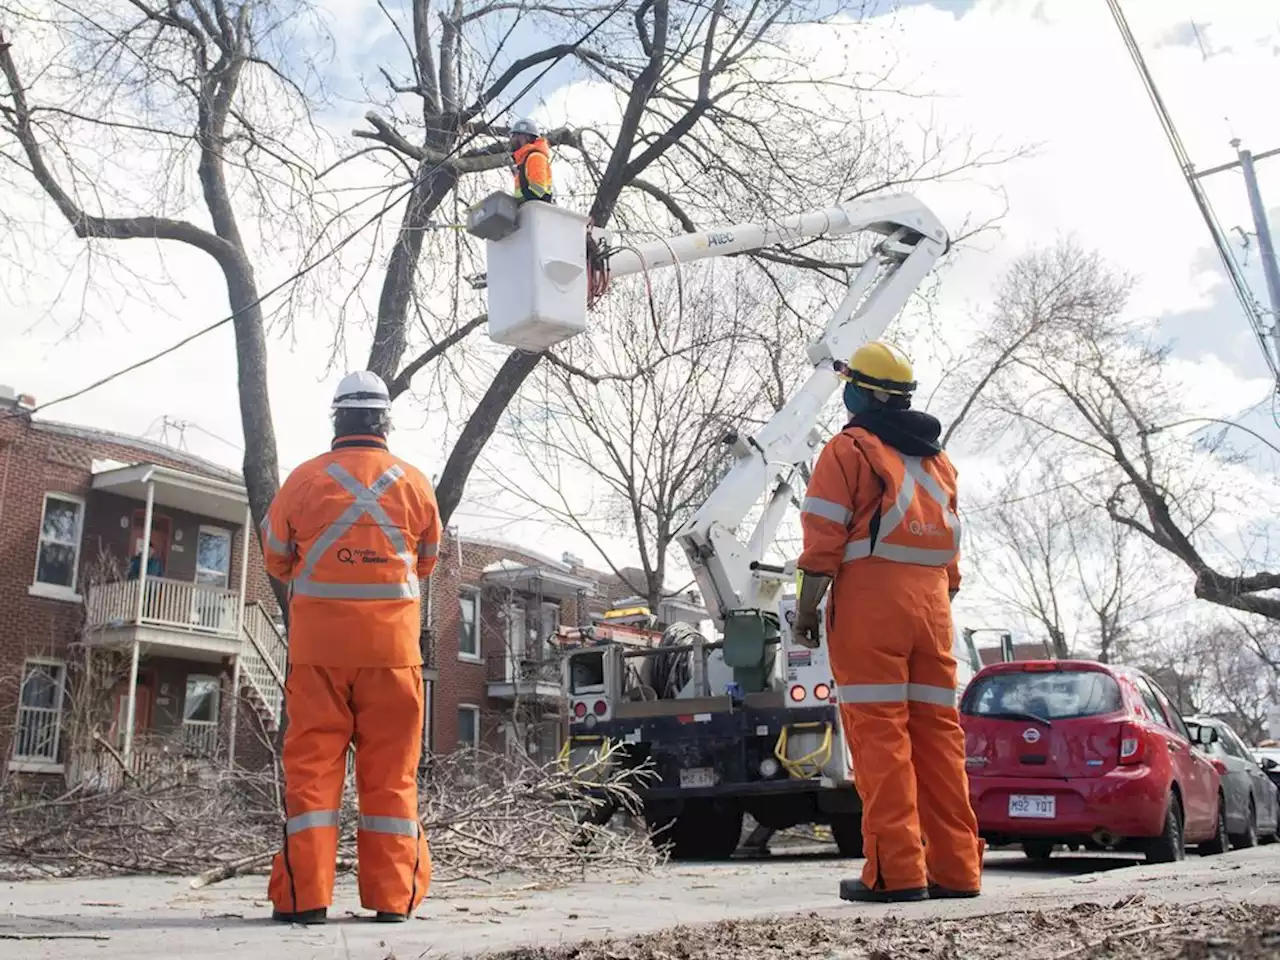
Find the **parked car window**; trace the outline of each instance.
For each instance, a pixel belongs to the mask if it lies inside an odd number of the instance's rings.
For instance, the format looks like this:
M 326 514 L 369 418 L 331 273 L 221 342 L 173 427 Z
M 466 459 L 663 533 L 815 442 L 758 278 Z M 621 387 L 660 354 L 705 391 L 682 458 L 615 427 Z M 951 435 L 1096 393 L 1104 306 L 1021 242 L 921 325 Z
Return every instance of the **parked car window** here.
M 1223 746 L 1225 751 L 1232 756 L 1251 763 L 1256 763 L 1252 755 L 1229 726 L 1224 725 L 1216 725 L 1219 735 L 1219 741 Z
M 1186 740 L 1191 741 L 1190 733 L 1179 713 L 1162 689 L 1154 681 L 1150 681 L 1150 685 L 1165 715 L 1168 719 L 1171 728 Z
M 1174 729 L 1171 723 L 1165 716 L 1164 711 L 1152 688 L 1144 678 L 1138 678 L 1134 681 L 1140 694 L 1144 705 L 1151 719 L 1170 730 Z
M 969 715 L 998 717 L 1004 714 L 1029 714 L 1049 720 L 1094 716 L 1118 711 L 1123 707 L 1119 686 L 1109 674 L 1096 671 L 1017 672 L 993 674 L 975 681 L 965 695 L 962 710 Z

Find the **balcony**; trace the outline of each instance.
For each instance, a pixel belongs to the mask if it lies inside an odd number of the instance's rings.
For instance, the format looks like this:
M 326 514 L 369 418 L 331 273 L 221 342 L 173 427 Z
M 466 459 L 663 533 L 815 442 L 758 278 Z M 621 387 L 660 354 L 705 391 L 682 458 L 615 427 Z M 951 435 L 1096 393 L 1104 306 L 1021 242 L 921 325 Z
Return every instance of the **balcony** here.
M 152 577 L 143 582 L 134 580 L 94 584 L 89 587 L 86 604 L 86 625 L 89 629 L 89 642 L 104 645 L 130 644 L 135 640 L 148 646 L 148 652 L 188 657 L 195 653 L 228 655 L 240 652 L 240 595 L 238 591 L 163 578 Z
M 521 658 L 509 653 L 504 653 L 487 657 L 487 693 L 490 698 L 505 700 L 514 700 L 526 698 L 544 699 L 558 699 L 562 696 L 561 663 L 559 659 L 541 658 Z

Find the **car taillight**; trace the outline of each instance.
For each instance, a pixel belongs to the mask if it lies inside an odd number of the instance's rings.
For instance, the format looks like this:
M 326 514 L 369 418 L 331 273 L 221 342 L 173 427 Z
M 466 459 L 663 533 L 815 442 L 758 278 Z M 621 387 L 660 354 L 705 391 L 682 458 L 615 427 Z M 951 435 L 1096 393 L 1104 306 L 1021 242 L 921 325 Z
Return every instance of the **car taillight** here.
M 816 699 L 824 701 L 829 700 L 831 694 L 830 687 L 826 684 L 819 683 L 815 687 L 813 692 Z
M 585 702 L 579 701 L 574 705 L 574 716 L 580 719 L 586 716 L 587 712 L 587 706 Z
M 1143 758 L 1145 745 L 1145 738 L 1141 729 L 1134 724 L 1126 723 L 1121 726 L 1119 761 L 1122 765 L 1136 764 L 1141 762 Z
M 800 702 L 804 700 L 806 696 L 806 692 L 804 687 L 800 685 L 795 685 L 790 688 L 789 694 L 792 702 Z
M 594 713 L 598 716 L 602 716 L 607 712 L 608 708 L 607 703 L 603 700 L 597 700 L 594 705 L 593 708 Z

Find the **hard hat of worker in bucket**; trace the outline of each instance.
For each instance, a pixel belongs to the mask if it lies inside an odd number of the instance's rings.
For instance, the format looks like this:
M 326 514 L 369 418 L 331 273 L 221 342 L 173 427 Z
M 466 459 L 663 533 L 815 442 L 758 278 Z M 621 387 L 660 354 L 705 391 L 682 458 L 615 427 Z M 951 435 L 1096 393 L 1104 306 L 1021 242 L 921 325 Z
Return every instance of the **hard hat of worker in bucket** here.
M 533 142 L 541 135 L 536 123 L 526 118 L 516 120 L 510 129 L 509 146 L 513 152 L 525 145 Z
M 333 402 L 333 410 L 351 409 L 390 410 L 391 402 L 388 389 L 382 378 L 374 372 L 365 370 L 351 373 L 342 379 L 335 392 Z

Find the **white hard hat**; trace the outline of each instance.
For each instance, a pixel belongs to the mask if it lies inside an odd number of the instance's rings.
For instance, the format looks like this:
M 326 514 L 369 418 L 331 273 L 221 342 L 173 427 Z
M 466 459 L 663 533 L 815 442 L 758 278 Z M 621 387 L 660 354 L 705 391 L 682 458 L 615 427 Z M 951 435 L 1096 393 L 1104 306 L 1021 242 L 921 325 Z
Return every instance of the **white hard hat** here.
M 339 384 L 334 396 L 333 409 L 390 409 L 391 403 L 388 389 L 382 378 L 375 373 L 366 370 L 348 374 Z
M 511 134 L 524 134 L 536 137 L 539 136 L 539 131 L 535 122 L 529 119 L 519 119 L 511 126 Z

